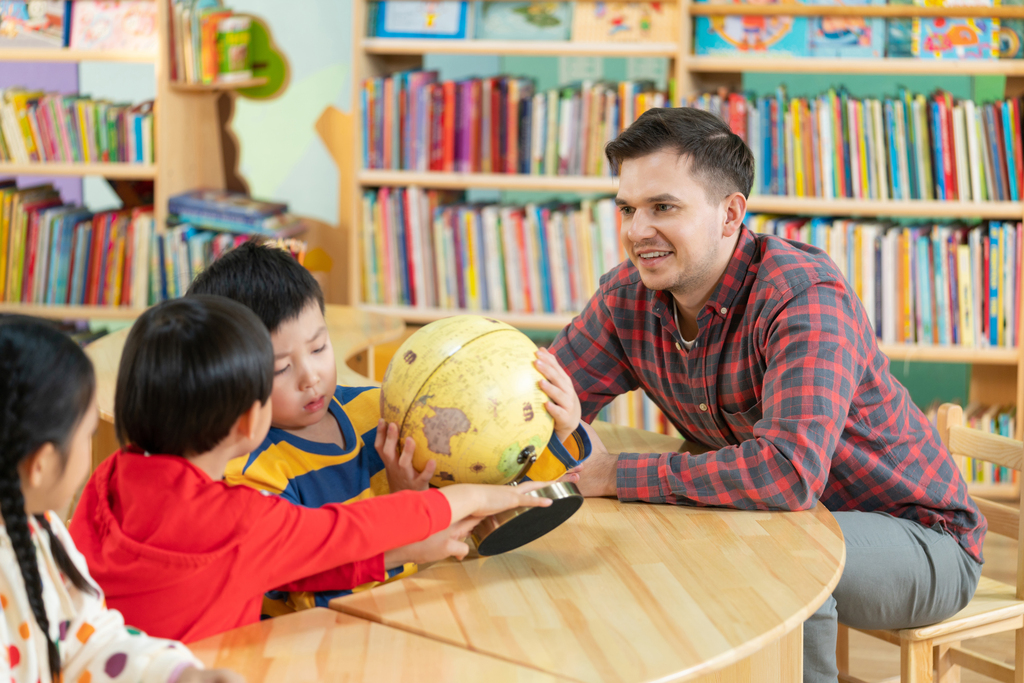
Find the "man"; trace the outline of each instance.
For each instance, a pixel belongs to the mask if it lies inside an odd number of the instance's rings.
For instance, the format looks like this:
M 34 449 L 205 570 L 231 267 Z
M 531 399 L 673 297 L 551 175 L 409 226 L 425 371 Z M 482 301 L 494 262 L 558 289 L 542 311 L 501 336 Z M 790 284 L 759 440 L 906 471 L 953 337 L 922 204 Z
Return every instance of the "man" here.
M 835 681 L 837 620 L 860 629 L 911 627 L 937 622 L 957 612 L 971 599 L 980 575 L 986 522 L 967 493 L 965 483 L 934 429 L 890 372 L 862 306 L 828 255 L 811 246 L 750 232 L 743 224 L 753 173 L 753 156 L 742 140 L 714 115 L 693 108 L 649 110 L 605 149 L 609 160 L 621 170 L 617 202 L 622 215 L 621 240 L 629 259 L 608 273 L 584 310 L 555 340 L 552 350 L 573 379 L 587 422 L 615 396 L 642 387 L 687 439 L 707 447 L 707 453 L 610 454 L 595 442 L 593 456 L 582 466 L 580 487 L 587 496 L 617 495 L 621 500 L 765 510 L 805 510 L 821 502 L 835 514 L 847 542 L 846 568 L 834 593 L 804 625 L 804 681 Z

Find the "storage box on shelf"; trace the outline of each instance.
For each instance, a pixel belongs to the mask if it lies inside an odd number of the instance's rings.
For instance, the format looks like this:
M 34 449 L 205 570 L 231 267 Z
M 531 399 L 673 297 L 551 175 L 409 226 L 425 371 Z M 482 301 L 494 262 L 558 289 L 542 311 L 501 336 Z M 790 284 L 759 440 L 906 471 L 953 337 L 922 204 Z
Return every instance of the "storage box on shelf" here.
M 365 79 L 421 67 L 423 54 L 580 55 L 634 57 L 658 55 L 671 58 L 677 103 L 685 93 L 714 91 L 721 86 L 739 91 L 743 72 L 981 75 L 1007 75 L 1006 98 L 1024 95 L 1024 60 L 930 60 L 906 58 L 856 59 L 758 57 L 710 57 L 693 55 L 693 16 L 727 14 L 880 16 L 884 17 L 949 16 L 951 8 L 904 6 L 842 6 L 698 4 L 680 0 L 680 33 L 676 43 L 596 44 L 565 42 L 442 40 L 375 38 L 365 36 L 368 0 L 357 0 L 353 7 L 353 83 L 354 121 L 362 119 L 360 88 Z M 363 167 L 362 131 L 356 131 L 348 156 L 334 155 L 342 165 L 342 210 L 348 213 L 346 301 L 374 310 L 402 316 L 408 323 L 421 324 L 458 312 L 452 309 L 370 305 L 362 301 L 362 261 L 359 239 L 363 218 L 360 194 L 365 189 L 389 186 L 409 186 L 442 190 L 479 188 L 611 194 L 617 186 L 616 179 L 607 177 L 474 173 L 453 173 L 367 169 Z M 1024 201 L 963 202 L 959 201 L 828 199 L 754 195 L 748 204 L 750 211 L 825 216 L 957 218 L 1019 220 L 1024 218 Z M 992 403 L 1024 405 L 1024 359 L 1019 348 L 970 348 L 899 344 L 882 346 L 893 361 L 922 361 L 972 364 L 970 399 Z M 571 319 L 571 315 L 501 313 L 490 311 L 486 313 L 524 328 L 559 329 Z M 1011 18 L 1024 17 L 1024 7 L 997 7 L 993 8 L 959 8 L 955 11 Z M 1016 435 L 1024 434 L 1024 419 L 1019 419 Z
M 101 176 L 110 178 L 154 181 L 155 230 L 162 231 L 166 226 L 168 197 L 195 188 L 223 189 L 227 187 L 229 174 L 237 176 L 237 154 L 232 155 L 236 168 L 225 168 L 225 147 L 236 144 L 230 129 L 230 114 L 225 122 L 218 102 L 223 93 L 267 84 L 267 77 L 259 76 L 241 81 L 188 84 L 170 80 L 169 56 L 170 52 L 168 20 L 171 0 L 139 0 L 160 3 L 158 15 L 158 48 L 155 53 L 76 50 L 67 48 L 0 48 L 0 62 L 128 62 L 152 64 L 156 90 L 153 140 L 155 160 L 153 164 L 117 163 L 39 163 L 21 164 L 0 162 L 0 177 L 17 175 L 64 176 Z M 93 306 L 58 306 L 0 303 L 0 312 L 16 312 L 50 318 L 135 318 L 143 308 Z

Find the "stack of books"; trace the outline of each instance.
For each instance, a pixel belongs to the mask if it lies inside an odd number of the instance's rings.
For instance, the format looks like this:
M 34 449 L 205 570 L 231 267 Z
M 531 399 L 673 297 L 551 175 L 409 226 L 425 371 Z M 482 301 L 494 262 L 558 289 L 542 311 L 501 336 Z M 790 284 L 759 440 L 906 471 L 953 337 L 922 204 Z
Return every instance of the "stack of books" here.
M 1016 431 L 1016 405 L 986 405 L 971 401 L 964 409 L 964 418 L 969 427 L 986 432 L 1014 438 Z M 965 480 L 968 484 L 985 485 L 1004 485 L 1008 488 L 1019 481 L 1020 472 L 972 458 L 963 458 L 960 467 Z M 926 415 L 934 424 L 937 420 L 938 400 L 926 409 Z
M 366 169 L 607 176 L 613 174 L 603 153 L 605 146 L 647 109 L 666 106 L 672 98 L 647 81 L 625 81 L 618 83 L 589 82 L 540 92 L 529 78 L 499 77 L 439 82 L 436 71 L 410 71 L 364 81 L 362 95 L 363 164 Z
M 168 201 L 169 223 L 173 225 L 185 223 L 197 228 L 248 235 L 258 235 L 271 238 L 289 238 L 301 233 L 306 227 L 302 219 L 287 212 L 288 204 L 254 199 L 245 194 L 223 190 L 198 189 L 170 197 Z
M 682 438 L 679 433 L 660 409 L 647 395 L 643 390 L 636 390 L 615 397 L 612 401 L 600 411 L 596 419 L 611 423 Z
M 58 193 L 50 184 L 20 188 L 12 181 L 0 181 L 0 301 L 34 304 L 127 306 L 140 307 L 147 305 L 146 259 L 154 222 L 152 207 L 121 211 L 110 211 L 93 214 L 81 207 L 63 204 Z
M 973 226 L 958 224 L 894 225 L 876 221 L 748 215 L 746 223 L 754 232 L 772 234 L 813 245 L 828 253 L 857 294 L 881 342 L 893 344 L 953 345 L 980 348 L 1015 348 L 1020 342 L 1022 237 L 1021 223 L 993 221 Z
M 173 0 L 170 10 L 169 37 L 170 50 L 169 63 L 171 80 L 183 83 L 208 83 L 239 80 L 252 77 L 250 50 L 250 17 L 236 14 L 217 0 Z
M 586 200 L 577 203 L 515 206 L 460 203 L 458 195 L 410 187 L 369 190 L 362 196 L 364 221 L 360 234 L 363 268 L 363 301 L 373 304 L 530 313 L 568 313 L 579 311 L 597 288 L 600 276 L 625 258 L 618 239 L 619 213 L 612 199 Z
M 133 105 L 113 103 L 81 96 L 67 96 L 15 88 L 0 91 L 0 160 L 21 163 L 50 162 L 123 162 L 152 164 L 154 159 L 153 132 L 153 101 Z
M 929 97 L 902 90 L 896 98 L 855 99 L 843 89 L 831 90 L 815 98 L 788 98 L 783 87 L 772 97 L 752 98 L 738 94 L 697 96 L 686 104 L 717 113 L 748 143 L 756 159 L 754 194 L 883 200 L 1021 201 L 1024 166 L 1021 141 L 1021 100 L 1011 99 L 981 104 L 970 100 L 955 100 L 948 92 L 939 91 Z

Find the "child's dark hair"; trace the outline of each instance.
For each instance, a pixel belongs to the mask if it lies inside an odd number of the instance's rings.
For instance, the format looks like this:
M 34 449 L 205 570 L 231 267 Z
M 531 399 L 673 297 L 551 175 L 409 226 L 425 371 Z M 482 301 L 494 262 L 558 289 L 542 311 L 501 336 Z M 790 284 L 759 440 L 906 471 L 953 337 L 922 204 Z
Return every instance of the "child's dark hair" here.
M 91 404 L 95 388 L 94 370 L 91 363 L 79 346 L 68 337 L 49 325 L 24 317 L 0 319 L 0 510 L 19 565 L 30 605 L 38 627 L 47 641 L 49 667 L 54 681 L 60 680 L 61 663 L 56 643 L 49 636 L 49 623 L 43 602 L 41 577 L 29 528 L 18 468 L 21 462 L 47 444 L 52 444 L 66 462 L 71 439 Z M 72 562 L 60 541 L 53 533 L 45 515 L 36 515 L 37 522 L 47 532 L 52 555 L 60 571 L 80 590 L 94 594 L 98 593 Z
M 257 401 L 265 405 L 273 387 L 273 351 L 267 330 L 254 313 L 241 304 L 220 296 L 198 295 L 166 301 L 146 311 L 134 324 L 125 342 L 120 363 L 115 398 L 115 423 L 117 436 L 122 445 L 131 443 L 149 453 L 185 456 L 207 452 L 227 436 L 233 424 Z
M 282 323 L 295 319 L 311 303 L 315 302 L 323 313 L 325 308 L 322 290 L 311 274 L 292 256 L 283 250 L 250 240 L 223 255 L 198 275 L 188 290 L 187 295 L 202 294 L 223 296 L 239 302 L 253 310 L 270 332 L 274 333 Z

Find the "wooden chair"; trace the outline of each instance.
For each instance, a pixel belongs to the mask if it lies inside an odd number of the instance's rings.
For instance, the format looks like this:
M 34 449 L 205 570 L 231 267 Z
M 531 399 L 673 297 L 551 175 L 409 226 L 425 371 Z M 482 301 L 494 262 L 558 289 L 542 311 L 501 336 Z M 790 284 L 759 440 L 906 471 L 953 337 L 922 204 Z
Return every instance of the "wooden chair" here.
M 989 533 L 996 533 L 1018 540 L 1016 587 L 983 577 L 972 600 L 963 610 L 941 623 L 910 629 L 862 632 L 899 646 L 901 650 L 901 683 L 953 683 L 960 680 L 960 666 L 1006 683 L 1024 683 L 1024 574 L 1020 571 L 1024 558 L 1024 529 L 1020 522 L 1020 509 L 975 497 L 976 503 L 989 522 Z M 1024 462 L 1024 444 L 1013 439 L 981 432 L 963 425 L 963 413 L 960 406 L 946 403 L 939 408 L 938 428 L 942 441 L 957 460 L 964 457 L 975 458 L 1020 471 Z M 960 647 L 961 641 L 1004 631 L 1016 631 L 1014 667 Z M 849 629 L 840 623 L 837 645 L 837 662 L 841 681 L 855 683 L 862 682 L 849 674 Z M 1021 485 L 1022 499 L 1024 504 L 1024 486 Z

